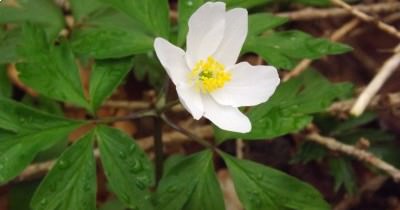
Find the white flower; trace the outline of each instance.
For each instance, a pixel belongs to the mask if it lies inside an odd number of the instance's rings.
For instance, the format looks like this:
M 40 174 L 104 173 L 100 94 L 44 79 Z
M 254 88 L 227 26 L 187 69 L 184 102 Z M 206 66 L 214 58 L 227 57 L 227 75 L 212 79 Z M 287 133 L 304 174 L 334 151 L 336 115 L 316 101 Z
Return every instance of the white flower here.
M 208 2 L 201 6 L 189 19 L 189 29 L 187 37 L 187 48 L 186 52 L 161 38 L 156 38 L 154 44 L 157 56 L 175 85 L 180 100 L 183 105 L 197 121 L 203 116 L 211 121 L 221 129 L 244 133 L 251 131 L 251 121 L 237 108 L 243 106 L 253 106 L 267 101 L 274 92 L 280 81 L 276 68 L 262 65 L 252 66 L 246 62 L 235 64 L 238 58 L 243 44 L 246 38 L 248 29 L 248 15 L 246 9 L 238 8 L 225 12 L 225 4 L 221 2 Z

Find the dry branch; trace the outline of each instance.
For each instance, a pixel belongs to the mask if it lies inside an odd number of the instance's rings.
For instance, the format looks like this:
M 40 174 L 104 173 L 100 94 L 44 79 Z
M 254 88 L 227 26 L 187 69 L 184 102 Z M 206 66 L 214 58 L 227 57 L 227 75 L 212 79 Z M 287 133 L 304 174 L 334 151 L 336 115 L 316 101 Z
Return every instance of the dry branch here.
M 331 2 L 345 9 L 355 16 L 364 21 L 367 22 L 375 24 L 377 27 L 386 32 L 389 34 L 393 35 L 400 39 L 400 33 L 396 28 L 381 21 L 373 17 L 366 14 L 362 11 L 352 6 L 341 0 L 331 0 Z
M 371 81 L 367 87 L 361 94 L 358 98 L 356 102 L 351 110 L 351 114 L 358 116 L 362 114 L 370 102 L 371 100 L 376 94 L 389 77 L 392 75 L 395 70 L 397 70 L 400 64 L 400 52 L 397 52 L 391 57 L 386 61 L 372 81 Z M 396 47 L 396 51 L 400 48 L 400 44 Z
M 331 137 L 326 137 L 322 136 L 317 133 L 313 133 L 308 135 L 306 139 L 313 142 L 320 144 L 333 151 L 337 151 L 346 154 L 375 167 L 383 171 L 387 174 L 391 176 L 395 181 L 400 181 L 400 172 L 397 168 L 390 164 L 379 158 L 373 154 L 361 149 L 355 147 L 350 145 L 344 144 Z
M 351 14 L 345 9 L 338 8 L 322 9 L 308 8 L 302 10 L 291 12 L 277 13 L 276 15 L 289 18 L 290 20 L 299 21 L 315 20 L 316 19 L 347 16 Z M 381 3 L 365 5 L 358 5 L 353 7 L 353 8 L 366 13 L 374 13 L 391 12 L 400 11 L 400 2 L 384 2 L 386 3 Z

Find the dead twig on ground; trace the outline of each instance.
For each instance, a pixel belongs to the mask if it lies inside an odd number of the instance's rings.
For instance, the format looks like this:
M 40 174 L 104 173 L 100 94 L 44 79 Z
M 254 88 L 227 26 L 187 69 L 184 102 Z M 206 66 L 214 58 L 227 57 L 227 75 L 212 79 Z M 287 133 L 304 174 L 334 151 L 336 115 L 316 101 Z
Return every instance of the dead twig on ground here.
M 400 33 L 396 28 L 381 21 L 369 15 L 368 15 L 359 9 L 353 7 L 345 2 L 341 0 L 331 0 L 332 3 L 345 9 L 352 14 L 358 18 L 366 22 L 372 23 L 382 30 L 400 39 Z
M 324 18 L 341 17 L 351 15 L 346 9 L 338 8 L 320 9 L 312 8 L 308 8 L 302 10 L 291 12 L 276 13 L 277 16 L 286 17 L 294 21 L 305 21 L 319 19 Z M 380 3 L 364 5 L 358 5 L 352 7 L 366 13 L 373 13 L 392 12 L 400 10 L 400 2 L 383 2 L 385 3 Z
M 396 48 L 396 52 L 394 55 L 387 60 L 385 62 L 379 71 L 363 92 L 361 93 L 356 102 L 352 108 L 350 112 L 354 115 L 357 116 L 361 115 L 372 99 L 380 89 L 386 81 L 393 73 L 396 69 L 397 70 L 400 64 L 400 52 L 397 52 L 400 47 L 400 43 Z
M 320 144 L 333 151 L 337 151 L 355 158 L 359 160 L 377 168 L 381 170 L 390 176 L 396 181 L 400 181 L 400 173 L 399 169 L 379 158 L 373 154 L 369 152 L 350 145 L 345 144 L 340 142 L 333 138 L 329 137 L 324 137 L 317 133 L 313 133 L 306 136 L 306 140 Z

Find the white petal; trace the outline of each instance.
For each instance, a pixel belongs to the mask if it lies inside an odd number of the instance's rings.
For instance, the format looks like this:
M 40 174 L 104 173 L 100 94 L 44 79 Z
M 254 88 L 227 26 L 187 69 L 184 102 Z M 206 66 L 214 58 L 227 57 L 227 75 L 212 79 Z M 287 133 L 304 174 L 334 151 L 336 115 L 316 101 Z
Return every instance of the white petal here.
M 187 111 L 190 112 L 194 119 L 198 120 L 199 119 L 203 116 L 204 110 L 202 99 L 200 92 L 197 92 L 193 86 L 185 85 L 178 85 L 180 86 L 176 86 L 176 88 L 179 98 L 180 101 Z
M 229 11 L 226 14 L 225 30 L 223 39 L 215 54 L 214 53 L 214 58 L 226 66 L 231 66 L 235 64 L 239 56 L 242 47 L 245 41 L 247 35 L 248 29 L 248 14 L 246 9 L 237 8 Z
M 204 110 L 204 116 L 221 129 L 231 131 L 237 132 L 244 133 L 251 131 L 251 123 L 247 116 L 246 116 L 237 108 L 229 106 L 224 106 L 217 103 L 211 96 L 206 95 L 203 96 Z
M 185 52 L 181 49 L 168 42 L 168 41 L 162 38 L 156 38 L 154 42 L 154 46 L 156 54 L 161 63 L 166 70 L 169 76 L 175 85 L 186 82 L 188 78 L 187 78 L 189 71 L 185 58 Z
M 212 55 L 216 50 L 220 44 L 224 34 L 225 24 L 225 4 L 221 2 L 208 2 L 203 5 L 190 17 L 188 25 L 189 25 L 189 29 L 187 37 L 187 60 L 190 67 L 193 67 L 195 63 Z
M 243 62 L 234 66 L 230 71 L 232 75 L 232 80 L 226 83 L 224 87 L 213 92 L 211 94 L 216 101 L 221 104 L 225 105 L 229 105 L 234 107 L 247 106 L 253 106 L 267 101 L 270 97 L 275 91 L 280 82 L 279 76 L 277 71 L 275 67 L 271 66 L 265 66 L 261 65 L 257 66 L 251 66 L 248 62 Z

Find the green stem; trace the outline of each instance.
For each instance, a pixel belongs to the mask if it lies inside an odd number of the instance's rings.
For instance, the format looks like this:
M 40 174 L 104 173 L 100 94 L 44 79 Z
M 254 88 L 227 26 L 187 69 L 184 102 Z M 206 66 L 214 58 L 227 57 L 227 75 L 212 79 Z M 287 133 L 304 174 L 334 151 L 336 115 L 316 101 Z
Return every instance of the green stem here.
M 162 139 L 162 120 L 161 118 L 157 116 L 158 117 L 154 117 L 154 138 L 155 158 L 155 164 L 156 168 L 155 172 L 156 178 L 156 186 L 157 186 L 162 176 L 163 172 L 164 155 L 163 150 L 164 147 Z
M 128 115 L 119 117 L 111 117 L 99 119 L 90 120 L 89 122 L 96 123 L 94 124 L 102 123 L 106 124 L 120 121 L 124 121 L 137 119 L 145 117 L 156 116 L 156 112 L 153 110 L 146 110 L 144 111 L 132 113 Z

